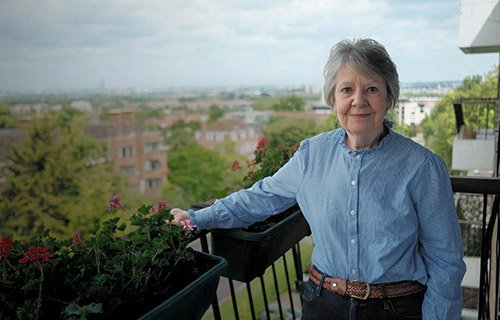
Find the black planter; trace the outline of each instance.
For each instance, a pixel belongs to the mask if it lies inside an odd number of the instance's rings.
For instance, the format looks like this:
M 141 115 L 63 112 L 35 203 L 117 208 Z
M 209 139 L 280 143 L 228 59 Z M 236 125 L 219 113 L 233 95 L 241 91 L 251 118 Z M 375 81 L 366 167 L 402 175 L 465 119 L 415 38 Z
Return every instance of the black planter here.
M 275 261 L 290 249 L 303 238 L 310 234 L 309 226 L 298 206 L 288 209 L 293 212 L 282 220 L 274 224 L 264 231 L 260 232 L 252 232 L 242 229 L 219 229 L 211 230 L 212 248 L 212 253 L 222 257 L 228 261 L 228 269 L 222 275 L 234 280 L 248 282 L 259 276 L 262 276 L 266 269 Z
M 162 303 L 141 317 L 140 320 L 164 319 L 201 319 L 204 314 L 214 299 L 218 285 L 219 279 L 221 275 L 227 267 L 227 263 L 223 258 L 201 252 L 195 252 L 196 259 L 204 259 L 212 261 L 215 265 L 194 281 Z

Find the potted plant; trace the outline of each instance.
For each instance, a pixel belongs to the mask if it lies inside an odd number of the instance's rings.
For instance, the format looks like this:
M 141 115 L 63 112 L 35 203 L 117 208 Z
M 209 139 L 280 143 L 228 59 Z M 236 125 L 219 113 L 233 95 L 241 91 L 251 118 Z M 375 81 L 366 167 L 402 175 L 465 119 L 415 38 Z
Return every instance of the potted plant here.
M 112 318 L 129 319 L 153 319 L 162 317 L 175 318 L 180 314 L 185 318 L 200 319 L 214 298 L 219 278 L 226 265 L 222 258 L 193 251 L 188 245 L 190 238 L 182 228 L 166 223 L 171 217 L 163 201 L 156 206 L 143 206 L 130 217 L 130 225 L 120 222 L 120 217 L 114 217 L 95 227 L 89 235 L 82 236 L 76 231 L 71 239 L 58 240 L 47 231 L 29 241 L 15 241 L 5 235 L 0 239 L 0 318 L 25 319 L 106 319 Z M 119 198 L 111 198 L 111 209 L 121 209 Z M 198 286 L 195 290 L 185 287 Z M 188 303 L 182 303 L 187 297 Z M 196 292 L 202 296 L 196 297 Z
M 245 228 L 231 229 L 219 229 L 211 230 L 212 253 L 223 257 L 228 263 L 228 269 L 223 275 L 234 280 L 248 282 L 264 273 L 267 267 L 290 249 L 295 244 L 310 233 L 309 226 L 298 206 L 296 205 L 279 214 L 273 216 L 264 221 Z M 242 180 L 247 187 L 259 180 L 274 173 L 291 158 L 294 152 L 298 149 L 298 144 L 290 147 L 284 146 L 270 147 L 267 138 L 261 138 L 254 153 L 254 159 L 247 164 L 249 171 Z M 238 162 L 233 162 L 232 169 L 237 170 L 243 169 Z M 196 210 L 209 204 L 205 204 L 192 207 Z

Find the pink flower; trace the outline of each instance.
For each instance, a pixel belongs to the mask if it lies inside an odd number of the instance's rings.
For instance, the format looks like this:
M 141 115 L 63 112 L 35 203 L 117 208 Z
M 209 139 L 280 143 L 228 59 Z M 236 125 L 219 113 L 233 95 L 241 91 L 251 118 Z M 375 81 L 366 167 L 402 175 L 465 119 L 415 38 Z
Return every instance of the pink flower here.
M 8 237 L 4 236 L 3 236 L 0 241 L 0 258 L 5 257 L 5 258 L 9 257 L 11 252 L 13 241 L 13 240 Z
M 238 170 L 242 168 L 240 164 L 236 159 L 232 164 L 231 166 L 231 170 L 236 171 L 234 170 Z
M 180 222 L 185 235 L 186 235 L 193 231 L 195 226 L 190 223 L 192 222 L 188 219 L 189 220 L 183 220 Z
M 29 261 L 34 262 L 39 261 L 37 260 L 42 260 L 46 263 L 50 258 L 54 256 L 54 255 L 49 253 L 49 247 L 32 247 L 34 246 L 30 247 L 28 251 L 24 253 L 24 257 L 19 260 L 20 263 L 28 263 Z
M 158 202 L 158 212 L 159 212 L 164 209 L 167 209 L 168 207 L 168 202 L 165 200 L 161 200 L 159 201 Z
M 247 160 L 247 168 L 250 168 L 254 166 L 255 162 L 253 161 Z
M 152 204 L 151 206 L 150 213 L 157 214 L 161 212 L 163 210 L 167 210 L 168 208 L 168 202 L 164 200 L 160 200 L 159 202 L 158 200 L 158 206 L 156 207 Z
M 76 246 L 83 243 L 83 239 L 82 241 L 80 234 L 80 231 L 75 231 L 73 234 L 72 246 Z
M 108 198 L 108 206 L 107 210 L 108 212 L 116 209 L 121 209 L 122 207 L 121 203 L 121 199 L 119 195 L 117 194 L 116 194 Z

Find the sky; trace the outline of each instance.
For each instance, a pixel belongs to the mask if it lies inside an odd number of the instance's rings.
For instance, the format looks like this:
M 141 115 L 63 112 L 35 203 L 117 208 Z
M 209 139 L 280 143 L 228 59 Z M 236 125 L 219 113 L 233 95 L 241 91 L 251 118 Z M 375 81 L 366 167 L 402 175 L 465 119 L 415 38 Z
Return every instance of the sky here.
M 305 1 L 263 0 L 244 1 L 236 0 L 159 0 L 143 1 L 121 0 L 0 0 L 0 91 L 30 91 L 95 89 L 103 82 L 107 90 L 114 88 L 158 89 L 192 87 L 284 86 L 323 85 L 323 69 L 331 47 L 339 40 L 370 37 L 382 43 L 396 64 L 402 82 L 463 80 L 467 76 L 486 73 L 499 63 L 499 54 L 464 54 L 458 47 L 460 0 L 313 0 Z

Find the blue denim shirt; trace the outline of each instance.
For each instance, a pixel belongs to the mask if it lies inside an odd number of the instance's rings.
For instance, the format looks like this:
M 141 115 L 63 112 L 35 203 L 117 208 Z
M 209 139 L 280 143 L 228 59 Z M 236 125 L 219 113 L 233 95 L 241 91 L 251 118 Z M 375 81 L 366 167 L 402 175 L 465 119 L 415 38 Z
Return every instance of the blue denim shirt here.
M 440 157 L 415 142 L 392 131 L 373 149 L 354 151 L 345 146 L 345 129 L 337 129 L 305 140 L 289 162 L 271 177 L 264 178 L 248 189 L 242 190 L 216 202 L 210 207 L 194 212 L 190 209 L 191 221 L 200 228 L 231 228 L 245 226 L 264 219 L 298 203 L 311 229 L 315 246 L 312 255 L 312 263 L 329 276 L 378 283 L 415 280 L 428 286 L 423 305 L 423 319 L 460 319 L 462 302 L 460 285 L 465 272 L 462 242 L 450 180 L 445 164 Z

